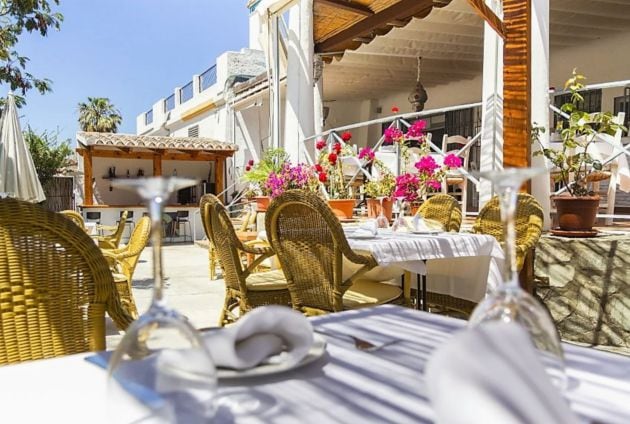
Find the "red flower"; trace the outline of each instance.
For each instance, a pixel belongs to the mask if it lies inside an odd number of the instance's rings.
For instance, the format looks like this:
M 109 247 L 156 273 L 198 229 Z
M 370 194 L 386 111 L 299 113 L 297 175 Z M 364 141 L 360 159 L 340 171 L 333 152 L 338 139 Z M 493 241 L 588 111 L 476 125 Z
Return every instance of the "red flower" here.
M 315 164 L 314 169 L 315 167 L 315 170 L 319 173 L 323 172 L 323 168 L 322 167 L 320 164 Z
M 331 153 L 328 155 L 328 159 L 331 165 L 335 165 L 337 161 L 338 157 L 336 153 Z
M 318 176 L 320 182 L 325 183 L 327 182 L 327 174 L 323 172 L 320 172 Z
M 346 131 L 347 132 L 342 133 L 341 137 L 344 142 L 348 142 L 352 137 L 352 134 L 350 132 Z
M 337 155 L 341 153 L 342 148 L 341 144 L 337 142 L 333 145 L 333 149 L 334 151 Z
M 245 168 L 246 173 L 247 172 L 251 170 L 251 166 L 249 165 L 248 164 Z
M 254 165 L 254 160 L 252 159 L 251 158 L 248 162 L 248 166 L 250 166 L 250 167 Z
M 325 140 L 321 139 L 316 142 L 316 149 L 318 150 L 322 150 L 326 145 L 327 144 Z
M 399 113 L 400 111 L 400 109 L 396 106 L 392 106 L 391 111 L 394 113 Z

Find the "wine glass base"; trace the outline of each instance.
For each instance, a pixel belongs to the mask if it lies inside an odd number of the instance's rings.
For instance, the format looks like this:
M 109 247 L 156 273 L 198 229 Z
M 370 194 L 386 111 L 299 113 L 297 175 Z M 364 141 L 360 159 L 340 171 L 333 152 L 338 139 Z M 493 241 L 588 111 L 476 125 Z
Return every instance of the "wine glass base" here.
M 273 397 L 269 395 L 256 390 L 248 389 L 233 389 L 221 393 L 215 397 L 215 403 L 218 417 L 224 412 L 224 409 L 232 415 L 239 416 L 257 414 L 261 414 L 275 406 L 277 402 Z

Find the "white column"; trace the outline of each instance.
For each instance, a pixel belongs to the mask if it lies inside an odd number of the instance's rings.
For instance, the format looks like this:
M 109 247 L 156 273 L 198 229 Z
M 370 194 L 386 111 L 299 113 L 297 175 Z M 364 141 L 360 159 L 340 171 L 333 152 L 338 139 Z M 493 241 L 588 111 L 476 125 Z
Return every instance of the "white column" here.
M 288 54 L 286 99 L 284 130 L 284 141 L 283 145 L 290 157 L 292 162 L 299 162 L 305 159 L 300 153 L 304 138 L 313 135 L 315 126 L 314 119 L 313 62 L 314 58 L 313 25 L 313 0 L 301 0 L 290 9 L 287 46 Z
M 482 105 L 482 127 L 480 167 L 482 171 L 501 169 L 503 162 L 503 41 L 488 24 L 484 22 L 484 48 Z M 479 194 L 479 207 L 481 208 L 493 195 L 492 185 L 486 180 L 482 180 L 478 188 Z M 501 2 L 497 0 L 486 0 L 486 2 L 498 16 L 502 18 Z
M 545 133 L 541 135 L 541 141 L 545 146 L 549 145 L 550 126 L 549 121 L 549 14 L 549 0 L 532 0 L 531 47 L 532 74 L 531 81 L 531 114 L 532 124 L 545 127 Z M 551 223 L 550 212 L 550 177 L 548 172 L 533 179 L 531 186 L 532 194 L 542 205 L 545 219 L 544 224 L 544 229 L 549 229 Z M 545 167 L 545 160 L 543 156 L 533 156 L 531 161 L 532 167 Z M 535 143 L 532 147 L 532 153 L 540 149 Z
M 280 146 L 280 73 L 280 49 L 278 25 L 279 16 L 270 13 L 269 18 L 271 45 L 271 52 L 270 56 L 271 60 L 272 93 L 271 122 L 272 127 L 271 132 L 271 145 L 274 149 Z

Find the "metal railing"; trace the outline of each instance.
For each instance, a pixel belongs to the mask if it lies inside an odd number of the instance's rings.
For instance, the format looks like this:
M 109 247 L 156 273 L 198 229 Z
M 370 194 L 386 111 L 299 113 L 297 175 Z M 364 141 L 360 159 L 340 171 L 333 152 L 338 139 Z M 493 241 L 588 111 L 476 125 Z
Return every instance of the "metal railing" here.
M 165 112 L 168 112 L 174 109 L 175 107 L 175 95 L 173 93 L 164 100 L 164 108 Z
M 204 91 L 215 84 L 217 81 L 217 72 L 216 65 L 213 65 L 201 74 L 199 77 L 200 82 L 199 87 L 200 92 Z
M 183 86 L 180 90 L 180 103 L 184 103 L 193 98 L 194 93 L 193 92 L 193 83 L 191 80 L 190 82 Z
M 145 125 L 149 125 L 153 123 L 153 108 L 145 113 L 145 120 L 144 118 Z

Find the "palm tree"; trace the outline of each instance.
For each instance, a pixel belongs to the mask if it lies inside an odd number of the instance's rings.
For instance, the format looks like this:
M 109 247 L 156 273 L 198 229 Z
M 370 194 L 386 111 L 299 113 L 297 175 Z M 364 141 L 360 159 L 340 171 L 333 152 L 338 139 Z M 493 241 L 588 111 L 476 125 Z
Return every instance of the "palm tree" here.
M 83 102 L 79 103 L 79 117 L 78 121 L 82 131 L 99 132 L 117 132 L 118 128 L 122 121 L 122 117 L 119 110 L 115 108 L 108 98 L 92 97 L 88 97 L 87 103 Z

